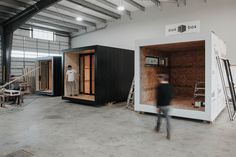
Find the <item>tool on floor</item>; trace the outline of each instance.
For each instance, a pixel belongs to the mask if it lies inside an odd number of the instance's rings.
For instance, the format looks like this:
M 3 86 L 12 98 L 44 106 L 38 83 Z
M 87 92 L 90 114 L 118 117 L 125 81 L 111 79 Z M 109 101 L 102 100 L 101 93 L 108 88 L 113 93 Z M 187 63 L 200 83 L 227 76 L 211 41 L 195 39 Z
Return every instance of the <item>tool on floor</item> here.
M 228 59 L 217 56 L 216 58 L 219 71 L 221 79 L 223 89 L 225 98 L 226 104 L 228 111 L 230 120 L 233 121 L 235 119 L 236 115 L 236 97 L 235 88 L 234 84 L 231 70 L 230 65 L 230 63 Z M 228 83 L 230 93 L 228 94 L 227 86 L 225 85 Z M 226 79 L 225 77 L 226 75 Z
M 129 93 L 127 101 L 127 106 L 126 107 L 133 110 L 134 108 L 134 79 L 133 79 Z

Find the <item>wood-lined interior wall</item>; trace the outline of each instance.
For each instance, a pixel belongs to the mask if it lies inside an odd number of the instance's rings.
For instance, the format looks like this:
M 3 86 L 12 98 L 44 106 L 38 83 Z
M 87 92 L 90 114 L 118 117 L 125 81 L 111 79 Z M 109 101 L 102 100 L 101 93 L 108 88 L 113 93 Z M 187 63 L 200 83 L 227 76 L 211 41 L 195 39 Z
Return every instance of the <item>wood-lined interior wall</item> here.
M 146 48 L 141 48 L 141 55 L 140 53 L 141 61 L 141 69 L 141 79 L 140 77 L 141 83 L 141 103 L 146 104 L 154 104 L 155 102 L 155 89 L 156 87 L 159 83 L 158 78 L 158 74 L 164 74 L 162 73 L 169 74 L 169 69 L 167 68 L 162 68 L 150 66 L 145 66 L 145 60 L 146 56 L 163 57 L 168 57 L 168 54 L 166 53 L 156 51 L 152 49 Z
M 39 69 L 36 70 L 35 75 L 36 80 L 35 82 L 36 86 L 35 84 L 36 90 L 37 91 L 41 90 L 40 89 L 40 87 L 39 83 L 40 85 L 39 79 L 40 73 L 40 65 L 39 61 L 35 61 L 37 62 L 35 63 L 36 67 L 39 67 Z
M 67 97 L 68 94 L 67 80 L 66 77 L 67 79 L 66 73 L 68 65 L 70 65 L 73 67 L 71 68 L 77 71 L 75 72 L 79 72 L 79 53 L 75 52 L 70 52 L 63 54 L 65 55 L 64 60 L 65 58 L 64 70 L 65 68 L 64 75 L 64 85 L 65 89 L 64 87 L 64 92 Z M 76 89 L 78 90 L 76 94 L 78 94 L 79 90 L 79 77 L 77 77 L 76 80 Z
M 49 67 L 49 76 L 48 80 L 49 78 L 48 84 L 49 82 L 48 89 L 51 90 L 52 90 L 53 82 L 52 74 L 53 76 L 52 67 L 52 61 L 50 61 L 52 60 L 48 61 Z
M 40 91 L 48 90 L 48 85 L 49 81 L 48 77 L 49 79 L 49 68 L 48 61 L 40 61 Z
M 169 81 L 173 87 L 174 97 L 186 97 L 191 98 L 193 97 L 195 84 L 197 81 L 204 82 L 205 80 L 205 44 L 203 41 L 201 44 L 197 43 L 194 47 L 191 43 L 188 48 L 184 42 L 185 46 L 176 45 L 174 46 L 169 45 L 168 48 L 166 46 L 166 52 L 163 46 L 159 50 L 157 45 L 156 47 L 152 46 L 151 47 L 147 46 L 140 49 L 140 68 L 141 76 L 140 74 L 141 85 L 140 89 L 141 93 L 141 103 L 144 104 L 155 105 L 155 87 L 159 84 L 158 79 L 158 74 L 164 73 L 169 75 Z M 168 67 L 152 66 L 145 66 L 145 60 L 146 56 L 167 57 L 168 59 Z M 170 48 L 173 47 L 173 49 Z
M 200 50 L 196 50 L 177 52 L 171 53 L 171 54 L 169 58 L 169 62 L 170 68 L 169 66 L 170 72 L 170 82 L 173 87 L 174 95 L 176 97 L 193 97 L 194 91 L 195 86 L 196 82 L 205 82 L 205 56 L 204 49 L 198 49 Z
M 35 82 L 41 84 L 39 85 L 39 89 L 37 90 L 41 91 L 48 90 L 52 90 L 52 84 L 53 80 L 52 75 L 52 60 L 46 60 L 42 61 L 39 61 L 40 69 L 40 76 L 41 80 L 39 81 L 37 81 Z

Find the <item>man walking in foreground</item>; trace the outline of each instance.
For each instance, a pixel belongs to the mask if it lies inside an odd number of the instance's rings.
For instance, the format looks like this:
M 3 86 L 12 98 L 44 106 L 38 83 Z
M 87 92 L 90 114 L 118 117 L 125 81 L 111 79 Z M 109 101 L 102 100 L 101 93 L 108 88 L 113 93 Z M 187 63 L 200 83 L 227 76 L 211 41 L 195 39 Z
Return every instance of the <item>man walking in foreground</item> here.
M 160 84 L 157 86 L 156 91 L 156 99 L 157 105 L 156 103 L 157 110 L 157 114 L 158 118 L 157 121 L 157 125 L 155 129 L 158 133 L 160 130 L 161 122 L 162 116 L 161 118 L 161 114 L 162 112 L 165 118 L 166 118 L 167 134 L 167 138 L 169 141 L 171 137 L 170 134 L 170 115 L 169 117 L 170 104 L 172 97 L 172 88 L 170 84 L 169 83 L 169 78 L 167 74 L 161 74 L 157 77 L 159 77 Z

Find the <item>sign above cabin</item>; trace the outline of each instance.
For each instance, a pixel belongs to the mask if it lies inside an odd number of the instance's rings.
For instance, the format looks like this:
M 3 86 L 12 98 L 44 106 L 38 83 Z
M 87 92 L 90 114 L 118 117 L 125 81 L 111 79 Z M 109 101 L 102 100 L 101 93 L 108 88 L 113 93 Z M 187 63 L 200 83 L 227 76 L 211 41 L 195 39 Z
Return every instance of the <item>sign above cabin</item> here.
M 176 24 L 166 25 L 166 31 L 165 29 L 166 33 L 165 32 L 166 36 L 177 35 L 179 35 L 189 33 L 199 33 L 200 31 L 200 21 L 191 21 L 189 22 L 180 23 Z

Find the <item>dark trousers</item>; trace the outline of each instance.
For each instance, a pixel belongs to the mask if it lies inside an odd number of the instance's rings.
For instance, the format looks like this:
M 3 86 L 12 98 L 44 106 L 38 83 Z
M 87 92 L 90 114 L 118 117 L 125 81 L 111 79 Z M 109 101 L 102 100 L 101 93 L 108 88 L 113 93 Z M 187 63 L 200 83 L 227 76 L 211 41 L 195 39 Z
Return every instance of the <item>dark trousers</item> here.
M 157 107 L 159 108 L 159 111 L 157 115 L 157 124 L 156 128 L 159 132 L 162 120 L 162 116 L 161 114 L 162 112 L 166 120 L 167 134 L 168 135 L 170 135 L 171 128 L 170 124 L 170 120 L 169 111 L 170 110 L 169 106 L 165 106 L 161 107 Z

